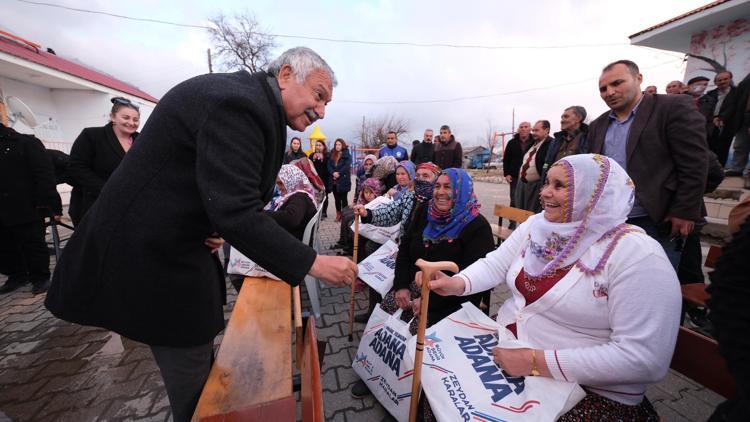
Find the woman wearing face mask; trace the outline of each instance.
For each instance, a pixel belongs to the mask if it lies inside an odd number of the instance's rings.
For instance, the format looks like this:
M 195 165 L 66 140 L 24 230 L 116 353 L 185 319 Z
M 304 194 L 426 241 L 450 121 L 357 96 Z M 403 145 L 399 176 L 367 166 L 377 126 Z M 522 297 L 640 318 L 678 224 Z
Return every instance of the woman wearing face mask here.
M 134 143 L 138 135 L 137 131 L 140 121 L 140 115 L 138 106 L 127 98 L 116 97 L 111 100 L 113 106 L 109 117 L 111 121 L 102 127 L 95 127 L 85 128 L 73 143 L 70 154 L 69 175 L 73 189 L 70 200 L 69 213 L 74 225 L 78 224 L 99 195 L 104 185 Z
M 471 177 L 464 169 L 450 168 L 442 172 L 437 179 L 431 198 L 426 206 L 417 207 L 401 241 L 397 257 L 393 290 L 387 294 L 383 301 L 382 307 L 387 312 L 395 312 L 397 308 L 405 309 L 401 319 L 408 320 L 419 313 L 421 301 L 415 282 L 418 270 L 415 263 L 420 258 L 429 261 L 454 261 L 462 270 L 494 249 L 493 237 L 489 223 L 479 212 L 479 204 L 474 193 Z M 468 301 L 479 307 L 484 292 L 475 292 L 471 296 L 463 297 L 440 296 L 431 293 L 427 315 L 427 327 L 433 324 L 461 308 L 461 304 Z M 351 394 L 355 397 L 361 397 L 370 393 L 363 381 L 352 386 Z M 418 325 L 418 316 L 409 327 L 413 335 Z
M 308 156 L 304 152 L 301 147 L 301 139 L 298 137 L 293 137 L 290 142 L 289 150 L 285 154 L 283 164 L 288 164 L 293 161 Z
M 677 277 L 661 246 L 639 228 L 624 224 L 633 205 L 634 186 L 624 170 L 614 160 L 598 155 L 587 154 L 567 157 L 554 164 L 547 173 L 547 181 L 540 195 L 545 211 L 528 219 L 496 250 L 453 277 L 438 276 L 429 287 L 441 295 L 470 295 L 505 281 L 513 295 L 499 309 L 497 320 L 530 348 L 493 349 L 495 362 L 511 376 L 542 376 L 580 384 L 587 392 L 586 397 L 558 421 L 596 420 L 623 420 L 656 421 L 660 419 L 644 394 L 648 386 L 659 381 L 667 372 L 675 345 L 681 311 L 681 296 Z
M 336 221 L 341 221 L 341 212 L 348 204 L 347 195 L 351 188 L 350 168 L 352 158 L 349 150 L 344 140 L 338 137 L 334 144 L 334 149 L 331 154 L 328 164 L 328 169 L 332 179 L 332 190 L 334 198 L 334 202 L 337 214 Z
M 412 189 L 415 176 L 415 169 L 414 164 L 410 161 L 401 161 L 397 167 L 395 174 L 397 185 L 390 189 L 387 193 L 393 200 L 397 200 L 403 193 Z

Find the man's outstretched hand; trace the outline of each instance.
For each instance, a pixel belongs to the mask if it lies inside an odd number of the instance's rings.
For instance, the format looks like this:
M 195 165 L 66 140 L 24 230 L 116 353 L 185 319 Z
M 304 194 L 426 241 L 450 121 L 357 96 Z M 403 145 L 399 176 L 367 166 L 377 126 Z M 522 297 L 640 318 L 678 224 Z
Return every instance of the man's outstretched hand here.
M 310 275 L 323 281 L 330 285 L 338 287 L 340 286 L 349 285 L 355 281 L 358 273 L 356 264 L 348 258 L 335 256 L 318 255 L 315 260 L 309 272 Z

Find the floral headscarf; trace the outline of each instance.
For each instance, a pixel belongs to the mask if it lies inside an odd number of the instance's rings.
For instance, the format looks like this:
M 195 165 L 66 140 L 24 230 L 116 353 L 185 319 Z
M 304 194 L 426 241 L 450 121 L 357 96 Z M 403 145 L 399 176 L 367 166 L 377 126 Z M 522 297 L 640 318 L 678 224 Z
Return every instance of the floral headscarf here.
M 568 196 L 566 203 L 561 205 L 564 222 L 554 223 L 547 220 L 542 213 L 532 216 L 526 224 L 531 224 L 527 245 L 524 250 L 524 270 L 530 277 L 542 277 L 552 274 L 558 269 L 575 264 L 584 272 L 594 274 L 600 272 L 617 242 L 625 233 L 639 229 L 624 224 L 632 207 L 634 199 L 634 185 L 624 169 L 612 159 L 601 155 L 591 154 L 583 154 L 566 157 L 552 165 L 562 167 L 567 174 Z M 594 262 L 581 262 L 579 258 L 601 239 L 611 239 L 606 252 Z
M 439 211 L 434 203 L 434 198 L 430 200 L 428 219 L 428 224 L 422 235 L 424 241 L 435 243 L 444 240 L 452 240 L 458 237 L 465 226 L 475 219 L 479 214 L 480 205 L 473 191 L 473 183 L 471 177 L 465 170 L 458 168 L 449 168 L 440 173 L 448 176 L 451 182 L 453 207 L 447 212 Z
M 367 178 L 363 183 L 357 200 L 358 204 L 364 205 L 368 203 L 364 196 L 365 189 L 370 188 L 376 197 L 381 195 L 383 190 L 383 186 L 380 180 L 376 178 Z
M 322 180 L 317 173 L 309 158 L 303 157 L 289 163 L 301 169 L 305 175 L 312 186 L 318 191 L 325 191 L 325 186 Z
M 397 159 L 391 156 L 384 156 L 377 160 L 374 164 L 372 173 L 372 177 L 374 177 L 382 180 L 390 174 L 395 172 L 398 163 Z
M 293 195 L 300 192 L 304 192 L 312 201 L 317 207 L 317 203 L 315 199 L 315 193 L 312 186 L 302 170 L 292 164 L 282 165 L 279 172 L 278 176 L 287 191 L 287 192 L 276 199 L 272 206 L 273 211 L 277 210 Z

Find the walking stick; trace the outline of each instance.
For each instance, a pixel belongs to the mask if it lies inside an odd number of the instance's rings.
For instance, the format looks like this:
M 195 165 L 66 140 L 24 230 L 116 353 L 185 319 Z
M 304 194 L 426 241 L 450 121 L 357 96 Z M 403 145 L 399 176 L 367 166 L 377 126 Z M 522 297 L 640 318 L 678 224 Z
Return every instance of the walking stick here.
M 431 262 L 420 259 L 415 262 L 422 272 L 421 301 L 419 316 L 419 323 L 417 333 L 417 338 L 412 387 L 409 417 L 409 422 L 416 422 L 417 408 L 421 386 L 421 374 L 423 355 L 426 324 L 429 301 L 429 280 L 434 272 L 443 270 L 457 273 L 459 269 L 455 263 L 449 261 Z
M 296 365 L 298 369 L 301 368 L 303 353 L 303 349 L 304 345 L 303 341 L 303 330 L 302 317 L 301 304 L 300 287 L 296 286 L 293 290 L 294 319 L 295 325 L 295 333 L 296 337 L 295 341 L 296 345 Z
M 351 284 L 351 289 L 349 309 L 349 325 L 348 340 L 351 342 L 353 339 L 353 328 L 354 316 L 355 298 L 355 294 L 356 280 Z M 353 260 L 356 266 L 357 263 L 358 251 L 359 223 L 360 216 L 359 213 L 355 210 L 354 230 L 353 249 Z

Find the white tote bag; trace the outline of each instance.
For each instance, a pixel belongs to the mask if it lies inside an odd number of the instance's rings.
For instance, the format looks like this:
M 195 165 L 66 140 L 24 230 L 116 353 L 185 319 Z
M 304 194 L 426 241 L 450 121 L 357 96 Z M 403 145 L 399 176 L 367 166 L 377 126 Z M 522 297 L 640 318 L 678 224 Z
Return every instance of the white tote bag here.
M 245 256 L 233 247 L 231 247 L 229 260 L 227 270 L 228 274 L 235 274 L 256 277 L 266 277 L 278 280 L 280 279 L 250 259 Z
M 392 288 L 395 274 L 396 258 L 398 251 L 398 246 L 393 240 L 389 240 L 358 264 L 358 277 L 364 282 L 378 292 L 381 296 L 385 296 Z
M 409 330 L 409 324 L 400 320 L 401 310 L 392 315 L 384 311 L 377 305 L 372 314 L 363 333 L 355 358 L 352 364 L 354 370 L 367 385 L 375 397 L 391 415 L 399 421 L 407 421 L 410 407 L 413 367 L 413 358 L 406 353 L 407 343 L 411 337 Z
M 578 384 L 565 382 L 546 377 L 509 377 L 493 361 L 492 349 L 497 346 L 499 341 L 515 340 L 511 333 L 491 319 L 467 301 L 462 308 L 426 330 L 421 383 L 432 410 L 438 421 L 482 420 L 487 421 L 511 420 L 516 421 L 553 421 L 569 410 L 586 395 Z M 416 345 L 416 336 L 409 341 L 408 353 L 413 357 Z
M 400 230 L 400 223 L 397 224 L 389 227 L 381 227 L 370 224 L 359 224 L 359 234 L 377 243 L 383 244 L 390 240 L 397 240 Z M 372 201 L 365 205 L 365 208 L 372 210 L 377 208 L 382 205 L 392 202 L 391 198 L 384 195 L 376 198 Z M 353 232 L 354 229 L 354 223 L 350 227 Z

